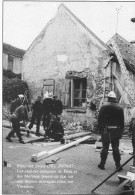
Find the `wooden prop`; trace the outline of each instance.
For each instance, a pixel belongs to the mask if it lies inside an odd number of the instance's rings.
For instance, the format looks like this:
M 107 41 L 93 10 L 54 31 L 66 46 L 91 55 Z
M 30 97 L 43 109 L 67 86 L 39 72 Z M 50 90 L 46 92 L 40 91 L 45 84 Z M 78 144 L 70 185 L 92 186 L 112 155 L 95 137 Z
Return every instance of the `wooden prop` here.
M 38 137 L 31 137 L 24 139 L 26 138 L 23 138 L 24 144 L 27 143 L 31 143 L 37 141 L 43 141 L 44 139 L 44 137 L 42 136 Z
M 91 132 L 82 132 L 80 133 L 73 134 L 66 136 L 64 136 L 64 139 L 71 139 L 69 140 L 76 138 L 81 137 L 92 134 Z
M 63 146 L 61 146 L 57 148 L 47 152 L 45 151 L 43 151 L 37 154 L 32 155 L 31 161 L 36 162 L 43 159 L 48 157 L 54 154 L 58 153 L 62 151 L 78 144 L 90 138 L 92 136 L 86 136 L 77 140 L 67 144 Z

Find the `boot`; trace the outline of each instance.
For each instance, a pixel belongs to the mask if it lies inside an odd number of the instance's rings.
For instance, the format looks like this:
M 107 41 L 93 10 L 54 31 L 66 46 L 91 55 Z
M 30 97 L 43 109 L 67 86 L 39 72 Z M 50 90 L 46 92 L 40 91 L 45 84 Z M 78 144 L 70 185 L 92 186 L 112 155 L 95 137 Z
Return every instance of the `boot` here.
M 103 169 L 101 170 L 105 170 L 105 166 L 104 168 L 107 157 L 108 153 L 101 153 L 101 161 L 99 165 L 98 164 L 98 168 Z
M 100 170 L 105 170 L 105 169 L 104 165 L 100 163 L 98 166 L 98 168 L 102 169 Z
M 117 172 L 121 172 L 123 169 L 120 164 L 119 162 L 117 165 L 116 163 L 116 168 Z M 119 168 L 120 167 L 122 168 Z M 118 170 L 117 171 L 117 169 L 118 169 Z
M 24 144 L 24 141 L 21 139 L 19 139 L 19 142 L 23 144 Z
M 10 137 L 7 136 L 5 139 L 9 142 L 13 142 Z
M 30 130 L 27 130 L 27 136 L 28 138 L 30 134 Z
M 115 152 L 115 154 L 113 151 L 113 156 L 115 163 L 117 172 L 119 172 L 123 170 L 123 168 L 118 168 L 121 167 L 120 160 L 121 160 L 121 156 L 120 156 L 119 152 Z M 117 171 L 117 169 L 118 169 L 118 170 Z
M 36 132 L 36 136 L 40 136 L 40 133 L 38 132 Z

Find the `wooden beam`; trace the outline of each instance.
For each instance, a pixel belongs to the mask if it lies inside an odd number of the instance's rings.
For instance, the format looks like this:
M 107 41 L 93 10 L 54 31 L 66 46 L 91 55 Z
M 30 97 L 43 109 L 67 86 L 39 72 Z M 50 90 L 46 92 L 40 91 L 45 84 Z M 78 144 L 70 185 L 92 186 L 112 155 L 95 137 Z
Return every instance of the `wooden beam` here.
M 27 133 L 28 129 L 27 129 L 24 127 L 20 127 L 20 131 L 25 132 Z M 31 134 L 36 134 L 36 132 L 31 130 L 29 130 L 30 135 Z M 44 136 L 44 134 L 42 133 L 38 133 L 42 136 Z
M 45 138 L 42 136 L 38 137 L 33 137 L 29 138 L 31 137 L 24 139 L 23 137 L 24 144 L 27 143 L 31 143 L 37 141 L 43 141 Z
M 61 146 L 57 148 L 47 152 L 48 151 L 43 151 L 37 154 L 32 155 L 31 161 L 36 162 L 43 159 L 55 154 L 60 152 L 73 146 L 77 145 L 82 142 L 90 138 L 92 136 L 86 136 L 77 140 L 67 144 L 63 146 Z
M 92 132 L 82 132 L 80 133 L 73 134 L 66 136 L 64 136 L 64 139 L 71 139 L 69 140 L 76 138 L 81 137 L 92 134 Z
M 122 84 L 116 75 L 113 74 L 113 76 L 117 79 L 121 86 L 122 86 L 123 90 L 124 91 L 129 95 L 133 102 L 133 100 L 131 96 Z

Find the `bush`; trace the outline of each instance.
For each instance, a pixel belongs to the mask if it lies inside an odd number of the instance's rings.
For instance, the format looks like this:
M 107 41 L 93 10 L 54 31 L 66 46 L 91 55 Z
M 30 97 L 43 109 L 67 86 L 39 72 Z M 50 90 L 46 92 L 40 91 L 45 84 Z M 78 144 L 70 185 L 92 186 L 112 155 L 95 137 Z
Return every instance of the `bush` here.
M 18 78 L 12 78 L 10 79 L 4 76 L 3 77 L 3 100 L 4 104 L 6 101 L 7 103 L 12 102 L 10 101 L 16 99 L 19 94 L 24 94 L 27 89 L 28 91 L 28 87 L 27 83 Z

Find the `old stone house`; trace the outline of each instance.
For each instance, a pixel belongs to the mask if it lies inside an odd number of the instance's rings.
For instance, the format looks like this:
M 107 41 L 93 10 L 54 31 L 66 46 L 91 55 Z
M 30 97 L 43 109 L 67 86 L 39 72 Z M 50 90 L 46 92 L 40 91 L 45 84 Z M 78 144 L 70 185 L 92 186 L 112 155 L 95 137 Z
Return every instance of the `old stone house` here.
M 106 93 L 114 88 L 114 85 L 106 85 L 108 80 L 112 79 L 111 74 L 110 67 L 118 63 L 115 53 L 111 47 L 104 43 L 63 4 L 61 4 L 54 18 L 48 22 L 48 23 L 42 31 L 29 47 L 23 58 L 22 79 L 28 83 L 30 95 L 31 99 L 35 99 L 37 95 L 41 95 L 44 97 L 46 91 L 52 92 L 57 95 L 62 102 L 65 108 L 62 115 L 74 121 L 87 121 L 87 125 L 93 125 L 95 116 L 99 108 L 106 99 Z M 96 106 L 96 113 L 94 109 L 90 108 L 91 103 Z
M 22 59 L 25 52 L 24 50 L 20 49 L 5 43 L 3 43 L 3 57 L 2 55 L 3 61 L 3 69 L 6 70 L 10 70 L 14 73 L 16 74 L 20 74 L 22 70 Z

